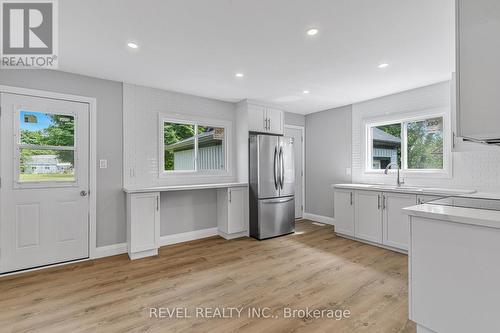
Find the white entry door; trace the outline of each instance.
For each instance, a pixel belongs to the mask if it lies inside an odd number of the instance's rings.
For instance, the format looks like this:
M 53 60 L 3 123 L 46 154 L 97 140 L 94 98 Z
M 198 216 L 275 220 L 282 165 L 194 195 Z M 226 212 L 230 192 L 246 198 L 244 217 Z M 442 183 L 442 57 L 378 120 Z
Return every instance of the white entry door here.
M 0 93 L 1 108 L 0 125 L 0 175 L 1 179 L 0 196 L 0 273 L 4 273 L 89 257 L 89 104 L 5 93 Z
M 304 174 L 303 165 L 303 127 L 293 127 L 285 126 L 284 136 L 294 138 L 294 145 L 293 143 L 294 151 L 295 179 L 295 218 L 303 218 L 303 178 Z

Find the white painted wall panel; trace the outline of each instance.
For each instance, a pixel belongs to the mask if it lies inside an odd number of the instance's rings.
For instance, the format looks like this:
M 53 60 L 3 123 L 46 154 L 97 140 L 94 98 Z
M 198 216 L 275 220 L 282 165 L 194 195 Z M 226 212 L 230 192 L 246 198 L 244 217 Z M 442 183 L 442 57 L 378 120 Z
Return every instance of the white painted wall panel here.
M 236 104 L 189 95 L 134 85 L 124 84 L 124 125 L 124 137 L 128 139 L 124 140 L 124 165 L 129 168 L 124 171 L 124 186 L 148 186 L 209 183 L 220 182 L 231 182 L 236 181 L 236 136 L 235 132 L 236 112 Z M 232 129 L 227 139 L 231 141 L 229 154 L 231 156 L 228 167 L 230 171 L 228 175 L 220 176 L 201 176 L 197 175 L 169 177 L 165 178 L 159 177 L 160 169 L 160 161 L 159 114 L 178 119 L 191 119 L 196 120 L 200 118 L 209 119 L 214 122 L 221 121 L 230 122 Z

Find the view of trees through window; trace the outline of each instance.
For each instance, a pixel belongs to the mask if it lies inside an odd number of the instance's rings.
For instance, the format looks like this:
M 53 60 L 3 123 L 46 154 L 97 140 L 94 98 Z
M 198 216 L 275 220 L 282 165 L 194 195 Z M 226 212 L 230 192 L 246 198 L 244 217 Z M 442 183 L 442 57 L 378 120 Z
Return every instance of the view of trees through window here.
M 399 122 L 394 124 L 380 125 L 371 127 L 371 143 L 372 169 L 384 169 L 391 163 L 396 163 L 403 169 L 432 170 L 444 168 L 443 149 L 443 117 L 436 117 L 422 120 Z M 403 157 L 405 153 L 406 165 L 402 165 Z M 403 151 L 404 144 L 406 144 L 407 150 Z M 405 133 L 402 129 L 406 129 Z
M 210 170 L 225 170 L 225 159 L 224 142 L 225 132 L 225 128 L 182 123 L 164 122 L 164 171 L 187 171 Z
M 20 111 L 19 174 L 19 181 L 24 182 L 57 181 L 74 181 L 74 140 L 75 120 L 73 116 L 38 112 Z M 56 149 L 50 147 L 60 147 L 62 148 Z
M 426 120 L 407 123 L 407 129 L 408 169 L 443 169 L 443 119 L 441 117 Z

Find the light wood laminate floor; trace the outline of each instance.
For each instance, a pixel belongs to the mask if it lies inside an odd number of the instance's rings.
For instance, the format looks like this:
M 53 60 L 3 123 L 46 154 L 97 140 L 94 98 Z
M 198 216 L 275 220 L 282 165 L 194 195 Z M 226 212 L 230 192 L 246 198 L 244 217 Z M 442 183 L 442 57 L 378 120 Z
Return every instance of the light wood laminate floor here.
M 414 333 L 416 328 L 407 319 L 407 257 L 401 254 L 335 236 L 330 226 L 321 227 L 306 221 L 297 222 L 296 234 L 263 241 L 246 238 L 229 241 L 215 237 L 161 248 L 159 256 L 130 262 L 126 255 L 111 257 L 0 278 L 0 332 L 9 332 L 234 332 L 349 332 Z M 303 309 L 307 307 L 314 309 L 350 310 L 351 318 L 342 320 L 301 318 L 284 318 L 284 308 Z M 196 308 L 244 307 L 240 318 L 216 319 L 196 318 Z M 192 318 L 186 319 L 149 318 L 152 308 L 186 308 Z M 251 307 L 269 308 L 275 318 L 262 319 L 248 318 L 247 311 Z

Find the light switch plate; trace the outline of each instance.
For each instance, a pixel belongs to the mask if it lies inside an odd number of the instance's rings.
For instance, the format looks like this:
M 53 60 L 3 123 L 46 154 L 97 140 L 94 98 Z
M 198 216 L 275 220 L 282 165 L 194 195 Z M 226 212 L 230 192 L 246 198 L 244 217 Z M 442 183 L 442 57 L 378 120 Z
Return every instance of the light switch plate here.
M 346 175 L 349 176 L 350 176 L 352 172 L 351 173 L 351 168 L 346 168 Z
M 100 159 L 99 162 L 99 167 L 102 169 L 106 169 L 107 167 L 107 160 L 105 159 Z

